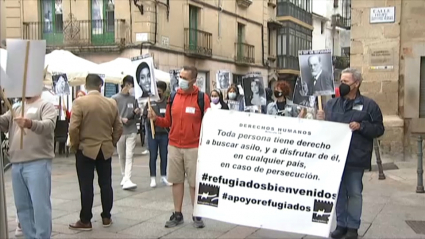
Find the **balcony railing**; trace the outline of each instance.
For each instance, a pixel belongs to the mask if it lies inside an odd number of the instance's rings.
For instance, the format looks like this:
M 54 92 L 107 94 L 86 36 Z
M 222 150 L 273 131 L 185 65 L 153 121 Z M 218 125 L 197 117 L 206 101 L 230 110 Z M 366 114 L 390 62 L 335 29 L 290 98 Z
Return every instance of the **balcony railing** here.
M 332 15 L 332 24 L 338 27 L 346 29 L 350 29 L 351 27 L 351 20 L 350 18 L 342 17 L 341 15 L 337 14 L 336 15 Z
M 254 64 L 255 62 L 255 46 L 244 43 L 242 43 L 238 42 L 240 43 L 235 43 L 235 51 L 236 53 L 235 58 L 235 62 L 238 64 Z
M 277 58 L 277 68 L 282 69 L 288 69 L 295 70 L 299 70 L 299 61 L 298 57 L 286 55 L 278 55 Z
M 310 25 L 314 24 L 313 23 L 312 17 L 312 13 L 305 10 L 288 1 L 286 2 L 278 2 L 277 5 L 277 12 L 276 16 L 278 17 L 283 16 L 291 16 L 297 19 Z
M 185 38 L 184 49 L 186 53 L 187 54 L 192 56 L 203 57 L 211 57 L 212 55 L 212 34 L 207 32 L 196 29 L 190 28 L 185 28 Z
M 348 56 L 334 56 L 333 59 L 333 63 L 336 69 L 344 69 L 349 67 L 350 65 L 350 57 Z
M 125 20 L 121 19 L 111 20 L 67 20 L 60 23 L 42 22 L 23 22 L 23 38 L 30 40 L 38 40 L 45 39 L 48 47 L 74 47 L 107 46 L 123 46 L 126 42 L 127 37 Z

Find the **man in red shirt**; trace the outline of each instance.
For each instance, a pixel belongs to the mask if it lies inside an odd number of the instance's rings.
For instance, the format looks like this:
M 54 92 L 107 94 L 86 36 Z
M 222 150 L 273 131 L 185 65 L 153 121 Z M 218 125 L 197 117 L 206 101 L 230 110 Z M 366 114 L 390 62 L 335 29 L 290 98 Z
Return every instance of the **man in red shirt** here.
M 173 100 L 169 99 L 166 110 L 165 117 L 157 117 L 154 111 L 150 109 L 148 115 L 149 118 L 154 120 L 156 126 L 170 128 L 168 154 L 168 181 L 173 184 L 172 189 L 175 211 L 165 225 L 166 229 L 183 224 L 182 206 L 184 193 L 184 188 L 185 174 L 187 178 L 190 188 L 190 192 L 193 206 L 195 199 L 195 190 L 198 150 L 200 133 L 203 114 L 210 106 L 210 101 L 208 96 L 202 92 L 194 85 L 196 81 L 198 70 L 194 67 L 184 67 L 180 73 L 179 88 Z M 205 226 L 201 217 L 192 217 L 195 228 L 202 228 Z M 203 104 L 199 102 L 199 94 L 202 94 Z M 202 110 L 200 105 L 205 106 Z

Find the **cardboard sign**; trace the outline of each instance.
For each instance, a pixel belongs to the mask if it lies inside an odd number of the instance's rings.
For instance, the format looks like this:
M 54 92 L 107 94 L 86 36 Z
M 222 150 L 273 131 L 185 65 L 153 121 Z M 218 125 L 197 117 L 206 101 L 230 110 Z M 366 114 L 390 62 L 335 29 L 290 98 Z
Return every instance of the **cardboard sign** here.
M 8 97 L 13 98 L 18 98 L 23 96 L 23 92 L 25 92 L 25 97 L 31 97 L 41 95 L 43 88 L 44 65 L 46 49 L 46 41 L 44 40 L 29 41 L 29 45 L 27 40 L 13 39 L 7 39 L 7 62 L 6 73 L 9 77 L 1 81 L 1 85 L 5 90 Z M 24 80 L 26 80 L 25 89 L 23 89 L 24 85 Z M 26 74 L 26 79 L 23 78 Z M 28 46 L 28 52 L 27 49 L 27 44 Z

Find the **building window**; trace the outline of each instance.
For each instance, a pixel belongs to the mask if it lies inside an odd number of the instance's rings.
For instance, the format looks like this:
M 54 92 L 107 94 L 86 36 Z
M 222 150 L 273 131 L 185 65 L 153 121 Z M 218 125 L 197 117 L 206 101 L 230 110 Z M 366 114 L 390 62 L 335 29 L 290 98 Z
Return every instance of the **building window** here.
M 312 1 L 310 0 L 294 0 L 296 1 L 290 0 L 280 0 L 277 4 L 277 16 L 291 16 L 306 23 L 310 25 L 312 25 Z
M 43 28 L 43 32 L 46 33 L 62 33 L 63 31 L 63 20 L 62 1 L 60 0 L 42 0 L 41 3 L 41 11 L 43 15 L 41 16 L 44 27 Z
M 95 44 L 100 44 L 111 43 L 115 42 L 115 17 L 114 0 L 91 0 L 91 14 L 92 42 Z
M 189 5 L 189 46 L 190 50 L 192 50 L 196 51 L 198 48 L 198 30 L 199 12 L 199 8 L 195 7 L 196 6 Z
M 297 24 L 290 22 L 286 22 L 282 28 L 278 30 L 277 39 L 277 50 L 278 68 L 299 70 L 298 55 L 298 51 L 303 50 L 307 50 L 311 49 L 312 43 L 311 44 L 312 39 L 311 35 L 312 31 Z

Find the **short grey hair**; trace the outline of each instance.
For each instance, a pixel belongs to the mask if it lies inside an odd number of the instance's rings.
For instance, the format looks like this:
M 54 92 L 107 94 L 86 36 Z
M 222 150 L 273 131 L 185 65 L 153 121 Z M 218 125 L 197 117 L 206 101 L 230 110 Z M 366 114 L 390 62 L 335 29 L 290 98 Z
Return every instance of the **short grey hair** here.
M 344 69 L 341 73 L 342 74 L 347 73 L 351 73 L 354 81 L 357 82 L 362 83 L 363 78 L 361 72 L 358 70 L 354 68 L 348 68 Z

